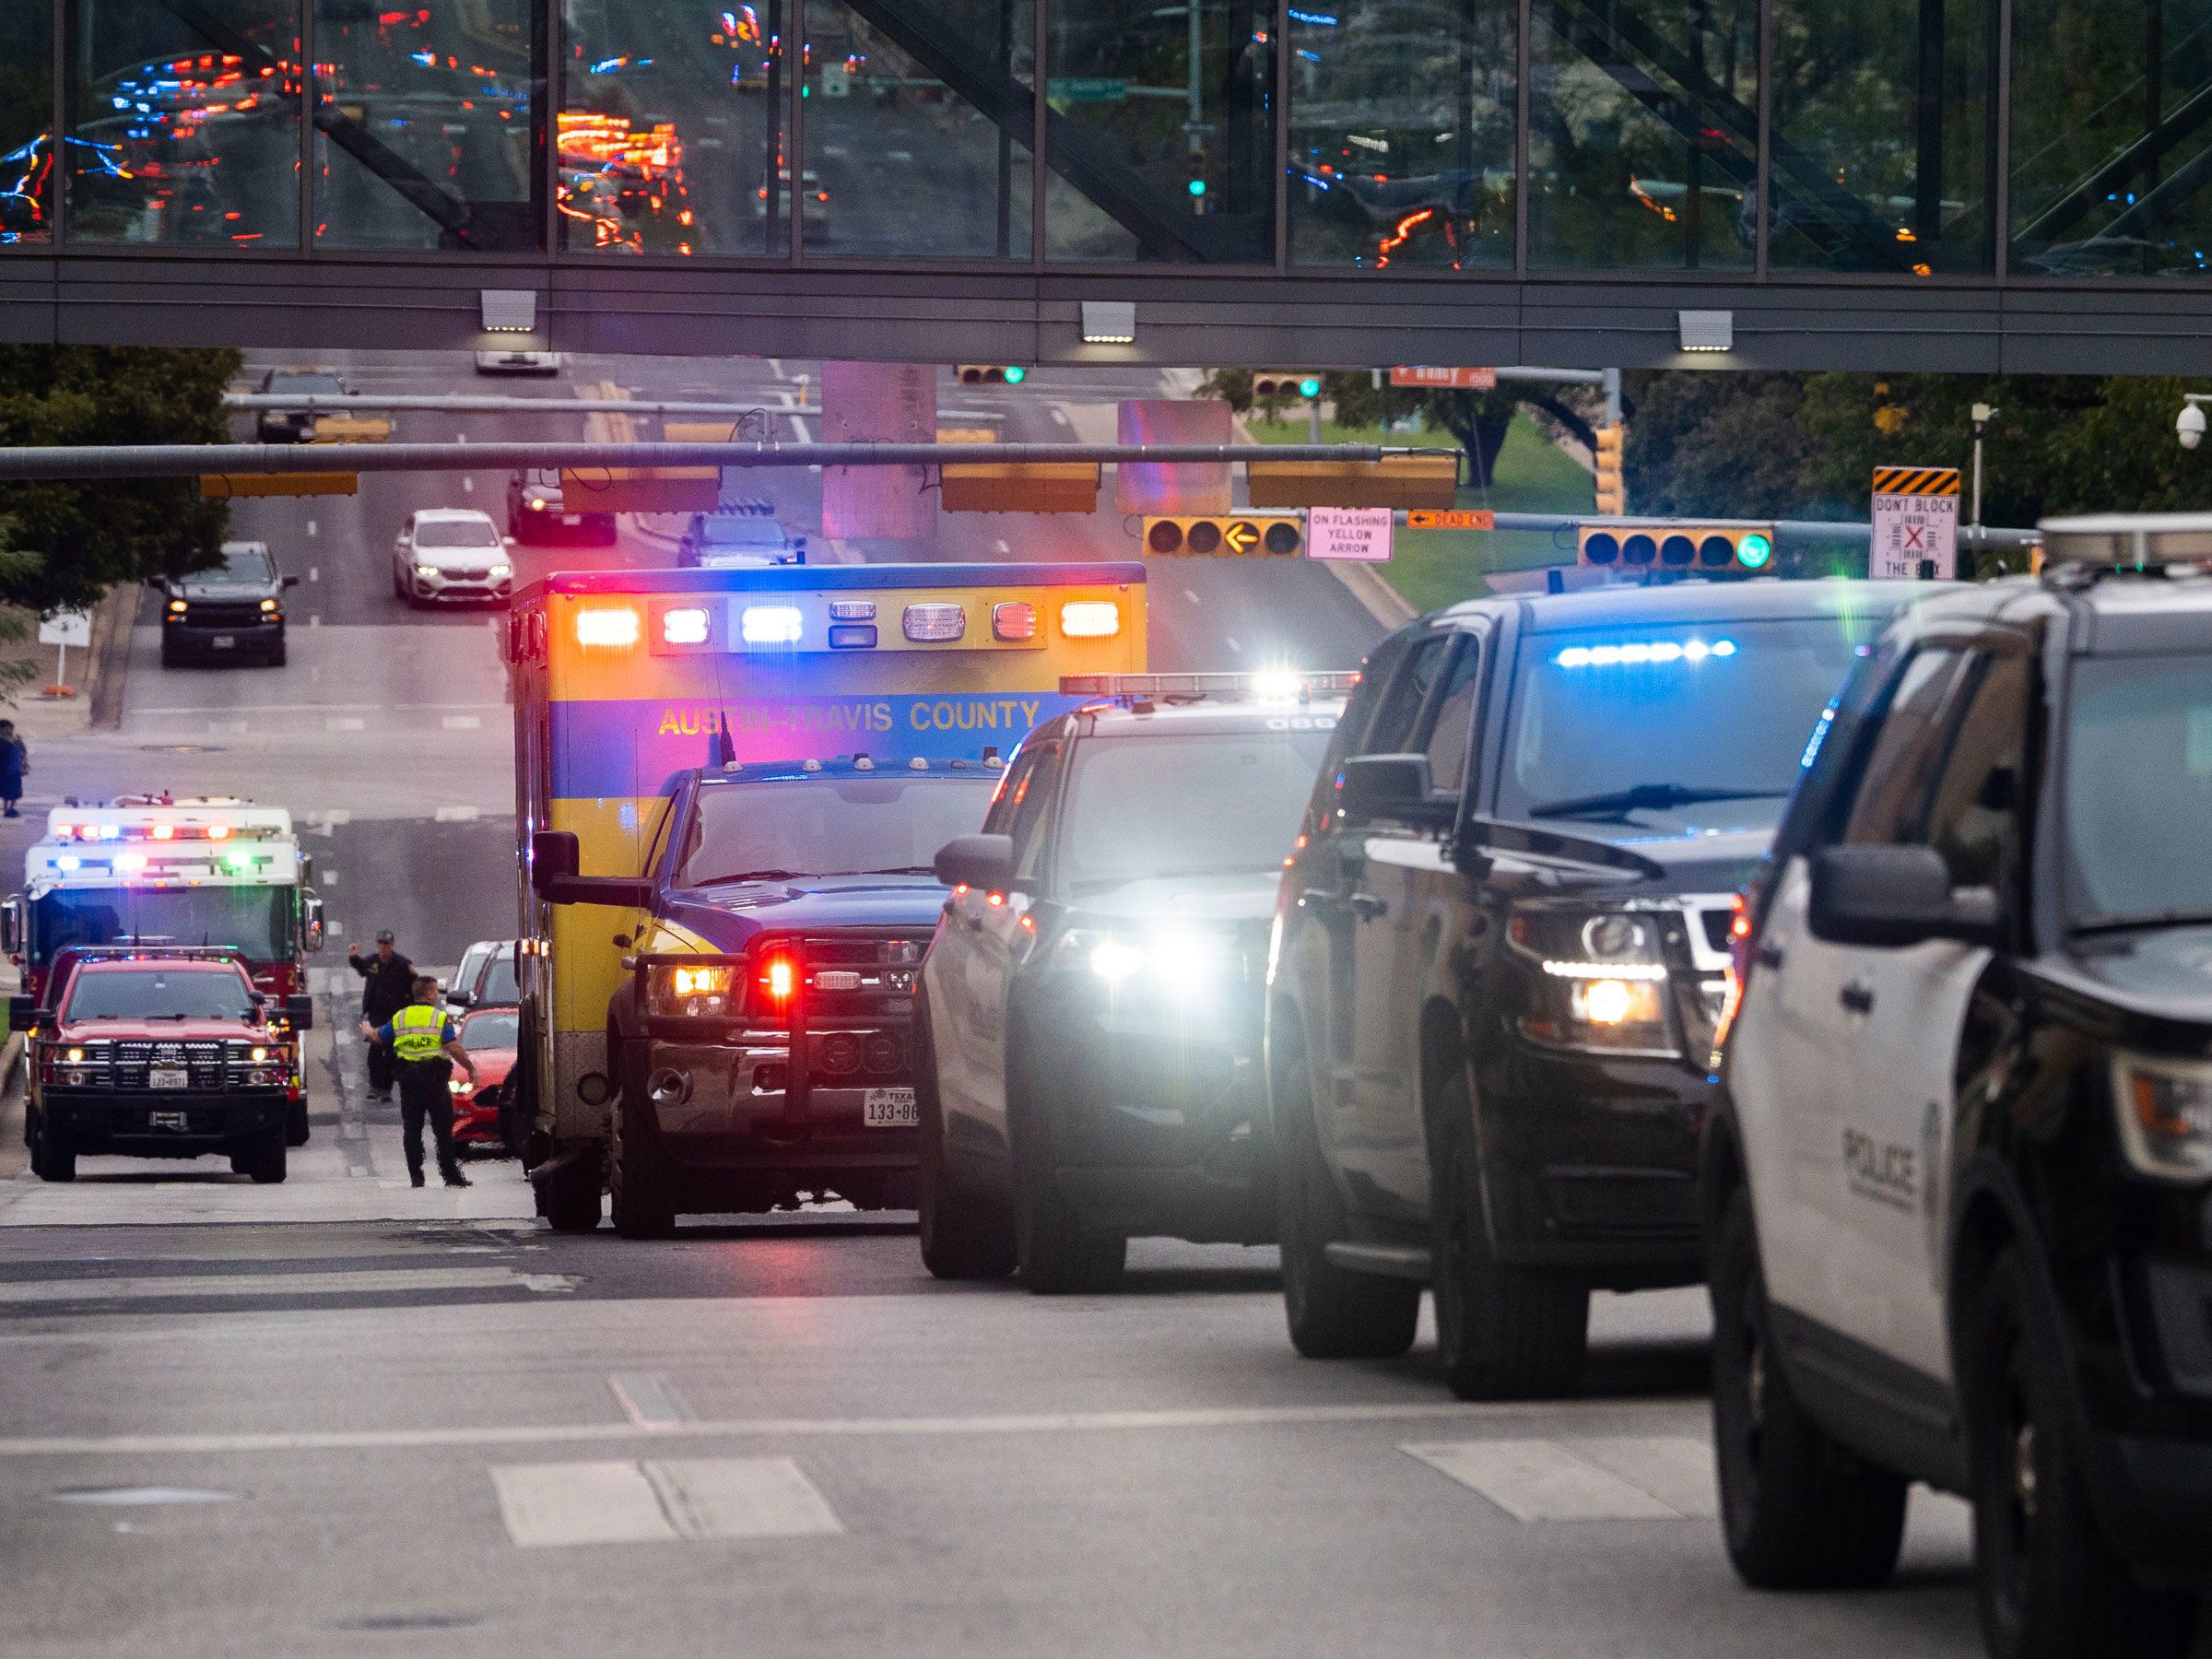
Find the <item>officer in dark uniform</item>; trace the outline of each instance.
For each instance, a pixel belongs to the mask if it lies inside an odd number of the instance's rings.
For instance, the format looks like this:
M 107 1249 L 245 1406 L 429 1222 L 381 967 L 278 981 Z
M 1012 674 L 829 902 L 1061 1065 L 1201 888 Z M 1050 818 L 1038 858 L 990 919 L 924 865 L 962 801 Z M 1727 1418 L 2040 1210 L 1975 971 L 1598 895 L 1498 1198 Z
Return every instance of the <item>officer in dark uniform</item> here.
M 365 980 L 361 1008 L 362 1020 L 371 1027 L 380 1027 L 408 1004 L 415 971 L 409 959 L 395 951 L 393 932 L 384 929 L 376 935 L 374 955 L 364 959 L 357 945 L 348 945 L 348 963 Z M 372 1044 L 368 1058 L 371 1100 L 389 1101 L 394 1076 L 393 1055 L 388 1048 Z
M 453 1137 L 453 1109 L 449 1083 L 455 1063 L 467 1073 L 472 1085 L 479 1080 L 474 1059 L 459 1042 L 455 1025 L 439 1005 L 439 986 L 436 978 L 425 975 L 413 980 L 411 1000 L 379 1029 L 363 1020 L 360 1029 L 365 1039 L 393 1054 L 401 1097 L 405 1152 L 413 1186 L 424 1185 L 423 1128 L 427 1119 L 431 1130 L 441 1176 L 448 1186 L 465 1187 L 472 1184 L 459 1168 Z

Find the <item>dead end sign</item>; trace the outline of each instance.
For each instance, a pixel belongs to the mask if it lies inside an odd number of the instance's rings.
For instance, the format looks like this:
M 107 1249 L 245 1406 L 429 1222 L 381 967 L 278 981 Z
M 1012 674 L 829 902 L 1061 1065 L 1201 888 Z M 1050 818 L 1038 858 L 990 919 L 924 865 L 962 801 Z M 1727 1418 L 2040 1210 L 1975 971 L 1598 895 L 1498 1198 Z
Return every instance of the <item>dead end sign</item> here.
M 1868 574 L 1876 579 L 1954 578 L 1957 569 L 1957 539 L 1960 490 L 1959 471 L 1954 467 L 1877 466 L 1873 473 L 1872 542 Z
M 1307 547 L 1309 559 L 1386 562 L 1392 557 L 1394 512 L 1389 507 L 1363 508 L 1335 508 L 1316 506 L 1308 510 Z

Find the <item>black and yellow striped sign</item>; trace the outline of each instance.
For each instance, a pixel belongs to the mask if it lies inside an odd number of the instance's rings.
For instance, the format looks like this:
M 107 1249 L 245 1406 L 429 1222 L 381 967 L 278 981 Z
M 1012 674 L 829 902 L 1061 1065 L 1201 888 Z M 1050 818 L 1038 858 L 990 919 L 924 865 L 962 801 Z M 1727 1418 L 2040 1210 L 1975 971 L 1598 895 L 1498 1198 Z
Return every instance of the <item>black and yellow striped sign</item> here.
M 1957 467 L 1877 467 L 1874 471 L 1873 490 L 1874 494 L 1932 497 L 1958 497 L 1960 493 L 1960 474 Z

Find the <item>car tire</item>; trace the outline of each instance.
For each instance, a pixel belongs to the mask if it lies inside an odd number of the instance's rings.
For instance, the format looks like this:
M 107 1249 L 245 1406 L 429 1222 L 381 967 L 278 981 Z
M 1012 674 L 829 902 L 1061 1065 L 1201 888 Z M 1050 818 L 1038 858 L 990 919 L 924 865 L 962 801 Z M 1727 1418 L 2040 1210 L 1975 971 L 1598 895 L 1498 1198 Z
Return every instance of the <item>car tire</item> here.
M 247 1175 L 251 1173 L 253 1159 L 250 1152 L 241 1148 L 231 1150 L 228 1156 L 230 1168 L 233 1174 Z
M 1011 1276 L 1018 1263 L 1013 1221 L 1002 1204 L 956 1183 L 946 1163 L 943 1112 L 926 1002 L 917 995 L 914 1009 L 913 1039 L 918 1127 L 917 1204 L 921 1256 L 931 1276 L 946 1280 L 1002 1279 Z
M 280 1127 L 266 1132 L 247 1149 L 248 1167 L 245 1171 L 254 1184 L 278 1184 L 286 1180 L 288 1170 L 288 1147 L 286 1129 Z
M 307 1100 L 303 1099 L 290 1103 L 288 1112 L 287 1135 L 288 1146 L 295 1147 L 306 1145 L 312 1136 Z
M 1586 1279 L 1561 1271 L 1501 1264 L 1494 1254 L 1471 1102 L 1464 1076 L 1454 1067 L 1443 1088 L 1430 1155 L 1433 1292 L 1439 1353 L 1447 1384 L 1457 1398 L 1469 1400 L 1558 1398 L 1574 1392 L 1586 1355 L 1590 1289 Z
M 164 668 L 173 668 L 182 665 L 182 654 L 171 639 L 165 637 L 160 643 L 160 665 Z
M 611 1032 L 608 1046 L 609 1056 L 622 1055 L 612 1067 L 618 1081 L 609 1124 L 608 1185 L 613 1223 L 620 1237 L 636 1240 L 666 1239 L 674 1233 L 677 1213 L 672 1170 L 652 1125 L 645 1122 L 641 1103 L 643 1078 L 632 1075 L 642 1068 L 620 1049 Z
M 1009 1032 L 1004 1068 L 1012 1158 L 1014 1226 L 1018 1277 L 1033 1295 L 1103 1293 L 1118 1287 L 1125 1269 L 1127 1240 L 1119 1234 L 1101 1234 L 1089 1228 L 1062 1188 L 1056 1171 L 1055 1137 L 1044 1115 L 1043 1092 L 1030 1084 L 1032 1070 L 1017 1033 Z
M 1798 1404 L 1775 1357 L 1748 1189 L 1739 1184 L 1725 1202 L 1711 1247 L 1710 1292 L 1713 1309 L 1713 1427 L 1722 1529 L 1731 1560 L 1743 1581 L 1762 1590 L 1873 1588 L 1891 1576 L 1902 1541 L 1908 1482 L 1865 1461 L 1828 1435 Z
M 598 1159 L 579 1157 L 540 1179 L 535 1179 L 538 1211 L 554 1232 L 575 1235 L 589 1234 L 599 1229 L 603 1211 L 603 1184 Z
M 1286 1317 L 1293 1347 L 1308 1359 L 1378 1359 L 1403 1356 L 1413 1345 L 1418 1320 L 1421 1286 L 1417 1282 L 1348 1271 L 1326 1260 L 1325 1247 L 1349 1235 L 1343 1205 L 1319 1143 L 1310 1077 L 1302 1051 L 1294 1046 L 1280 1061 L 1274 1091 L 1277 1124 L 1278 1228 Z
M 41 1122 L 31 1147 L 31 1165 L 33 1171 L 41 1180 L 51 1182 L 71 1182 L 76 1179 L 76 1149 L 67 1137 L 45 1124 L 41 1113 Z
M 408 597 L 408 589 L 400 571 L 395 564 L 391 572 L 391 583 L 394 596 L 404 601 Z
M 285 667 L 288 662 L 288 642 L 281 631 L 267 657 L 267 665 L 277 667 Z
M 2091 1509 L 2071 1416 L 2062 1392 L 2063 1354 L 2016 1246 L 1998 1255 L 1973 1305 L 1964 1353 L 1971 1357 L 1967 1412 L 1975 1541 L 1976 1597 L 1985 1647 L 1992 1659 L 2171 1659 L 2191 1651 L 2199 1605 L 2192 1594 L 2145 1588 L 2105 1539 Z

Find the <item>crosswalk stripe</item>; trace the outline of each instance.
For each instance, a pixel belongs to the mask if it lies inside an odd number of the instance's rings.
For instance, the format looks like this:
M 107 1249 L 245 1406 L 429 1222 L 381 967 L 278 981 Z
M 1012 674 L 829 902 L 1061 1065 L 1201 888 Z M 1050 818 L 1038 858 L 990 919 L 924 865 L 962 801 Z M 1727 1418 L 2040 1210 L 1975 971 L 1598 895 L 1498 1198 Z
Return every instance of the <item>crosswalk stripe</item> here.
M 591 1544 L 714 1540 L 838 1535 L 844 1530 L 826 1499 L 792 1459 L 772 1457 L 496 1465 L 489 1470 L 509 1535 L 520 1547 L 537 1547 Z
M 1400 1449 L 1473 1490 L 1520 1522 L 1681 1519 L 1683 1513 L 1636 1484 L 1577 1453 L 1574 1444 L 1541 1439 L 1505 1439 L 1448 1442 L 1408 1443 Z
M 246 1296 L 287 1297 L 306 1295 L 388 1293 L 400 1291 L 512 1288 L 542 1293 L 571 1290 L 575 1280 L 567 1274 L 523 1274 L 505 1267 L 459 1266 L 397 1270 L 367 1269 L 309 1273 L 203 1275 L 83 1278 L 0 1282 L 0 1305 L 29 1305 L 88 1301 Z
M 1687 1517 L 1712 1519 L 1717 1517 L 1717 1477 L 1712 1449 L 1703 1441 L 1686 1436 L 1640 1436 L 1577 1439 L 1563 1442 L 1577 1455 L 1618 1476 Z
M 616 1373 L 608 1378 L 610 1389 L 631 1421 L 642 1428 L 657 1428 L 695 1419 L 696 1415 L 666 1373 L 659 1372 Z

